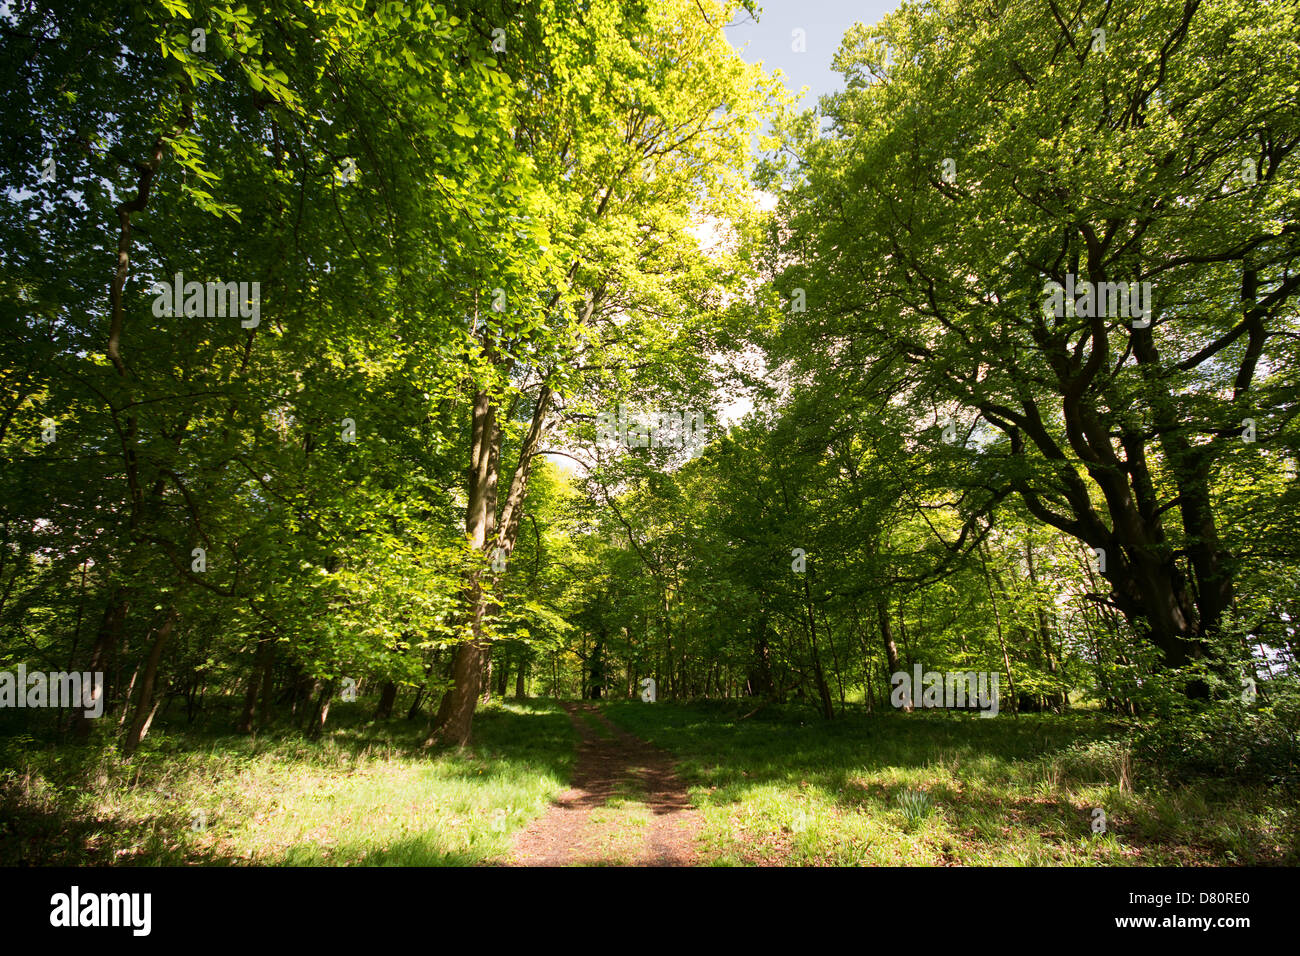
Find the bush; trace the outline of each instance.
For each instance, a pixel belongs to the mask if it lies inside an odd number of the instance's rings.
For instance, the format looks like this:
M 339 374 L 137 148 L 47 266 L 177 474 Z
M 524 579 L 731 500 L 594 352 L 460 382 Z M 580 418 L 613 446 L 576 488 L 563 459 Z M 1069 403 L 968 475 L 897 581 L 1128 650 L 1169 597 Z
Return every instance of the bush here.
M 1172 714 L 1139 730 L 1135 737 L 1136 755 L 1144 762 L 1173 779 L 1201 777 L 1231 777 L 1235 779 L 1300 784 L 1300 695 L 1294 687 L 1284 687 L 1275 683 L 1264 706 L 1248 707 L 1236 701 L 1220 702 L 1203 711 Z
M 1121 791 L 1132 790 L 1131 744 L 1128 740 L 1102 739 L 1076 743 L 1067 748 L 1054 758 L 1053 765 L 1062 782 L 1078 786 L 1113 785 Z

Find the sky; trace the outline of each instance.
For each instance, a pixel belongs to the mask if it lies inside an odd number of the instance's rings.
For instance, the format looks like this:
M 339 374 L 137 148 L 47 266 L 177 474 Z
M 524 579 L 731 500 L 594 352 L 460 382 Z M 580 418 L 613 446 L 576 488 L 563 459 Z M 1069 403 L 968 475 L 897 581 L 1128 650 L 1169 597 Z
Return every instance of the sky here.
M 779 68 L 786 74 L 788 86 L 793 92 L 806 85 L 809 89 L 806 106 L 814 106 L 819 96 L 842 88 L 843 78 L 832 70 L 831 63 L 846 30 L 855 23 L 874 24 L 899 5 L 898 0 L 759 0 L 761 7 L 757 24 L 742 10 L 725 32 L 729 40 L 749 62 L 763 61 L 768 70 Z M 795 30 L 803 30 L 806 51 L 795 52 Z
M 820 96 L 843 88 L 843 77 L 832 69 L 832 61 L 844 34 L 854 23 L 874 24 L 899 5 L 899 0 L 761 0 L 757 22 L 742 10 L 725 30 L 729 41 L 748 62 L 762 61 L 767 70 L 781 69 L 787 86 L 793 93 L 806 86 L 808 90 L 802 106 L 813 107 Z M 737 396 L 724 403 L 719 417 L 725 426 L 735 423 L 752 409 L 752 402 L 745 396 Z

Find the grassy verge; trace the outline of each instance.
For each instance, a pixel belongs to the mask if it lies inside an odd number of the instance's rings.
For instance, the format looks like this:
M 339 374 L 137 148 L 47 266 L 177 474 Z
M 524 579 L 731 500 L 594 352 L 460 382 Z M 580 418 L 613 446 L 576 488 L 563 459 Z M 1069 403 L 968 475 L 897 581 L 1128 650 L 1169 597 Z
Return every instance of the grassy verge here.
M 505 702 L 484 707 L 475 718 L 475 744 L 464 751 L 424 751 L 417 746 L 418 728 L 400 719 L 376 724 L 365 723 L 361 704 L 337 704 L 331 715 L 332 729 L 314 743 L 291 731 L 252 737 L 163 730 L 149 735 L 141 752 L 128 762 L 106 747 L 41 746 L 29 738 L 0 738 L 0 865 L 48 864 L 466 865 L 495 860 L 507 851 L 513 833 L 546 808 L 550 795 L 563 788 L 570 775 L 575 736 L 567 716 L 552 702 Z
M 585 711 L 579 711 L 577 715 L 583 724 L 596 738 L 608 740 L 613 738 L 614 734 L 607 725 L 602 722 L 595 716 Z
M 1140 766 L 1131 758 L 1122 728 L 1094 716 L 1006 715 L 990 720 L 971 715 L 925 714 L 857 714 L 829 723 L 772 707 L 743 720 L 741 711 L 724 703 L 685 705 L 631 702 L 605 704 L 605 714 L 622 727 L 674 753 L 705 823 L 702 836 L 706 857 L 719 864 L 950 865 L 1296 865 L 1300 860 L 1300 828 L 1295 795 L 1277 786 L 1240 786 L 1229 780 L 1208 780 L 1185 786 L 1167 786 L 1154 768 Z M 1098 811 L 1105 813 L 1105 832 L 1093 830 Z

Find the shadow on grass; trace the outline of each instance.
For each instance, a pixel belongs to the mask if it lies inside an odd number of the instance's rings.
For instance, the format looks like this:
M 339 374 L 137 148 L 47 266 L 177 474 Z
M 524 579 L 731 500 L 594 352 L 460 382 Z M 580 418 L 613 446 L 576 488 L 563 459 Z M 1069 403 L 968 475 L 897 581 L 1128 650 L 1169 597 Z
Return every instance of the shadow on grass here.
M 644 703 L 619 700 L 602 708 L 617 725 L 673 753 L 698 805 L 712 809 L 723 840 L 732 813 L 741 813 L 747 841 L 758 831 L 779 833 L 783 819 L 811 811 L 821 816 L 823 850 L 834 861 L 839 840 L 905 841 L 908 832 L 939 847 L 933 859 L 1002 860 L 1036 863 L 1287 863 L 1296 857 L 1277 830 L 1289 819 L 1276 794 L 1223 785 L 1170 790 L 1154 775 L 1122 765 L 1124 726 L 1099 714 L 1001 716 L 985 720 L 973 714 L 855 712 L 827 722 L 800 708 L 770 705 L 755 712 L 753 702 Z M 914 788 L 928 793 L 933 808 L 916 820 L 906 813 L 899 796 Z M 1103 804 L 1109 825 L 1105 833 L 1093 834 L 1091 810 Z M 1134 794 L 1129 772 L 1138 772 L 1149 785 Z M 722 850 L 744 859 L 744 851 Z
M 967 715 L 917 713 L 908 715 L 851 713 L 831 722 L 809 717 L 805 711 L 769 706 L 749 720 L 741 719 L 738 709 L 717 703 L 693 704 L 618 702 L 605 705 L 605 713 L 621 727 L 673 752 L 693 776 L 692 782 L 706 785 L 753 784 L 787 779 L 797 771 L 835 775 L 850 766 L 860 771 L 892 768 L 922 768 L 947 760 L 984 755 L 1007 761 L 1026 761 L 1052 756 L 1079 742 L 1116 729 L 1091 717 L 1070 718 L 1047 715 L 989 720 Z
M 233 735 L 218 727 L 163 725 L 130 760 L 121 757 L 109 736 L 76 746 L 56 736 L 14 732 L 0 738 L 0 865 L 272 865 L 321 864 L 336 860 L 367 865 L 464 865 L 482 861 L 526 815 L 525 801 L 535 799 L 539 780 L 567 781 L 572 766 L 575 736 L 567 716 L 551 702 L 509 702 L 490 705 L 476 716 L 473 744 L 463 749 L 421 747 L 423 724 L 397 719 L 381 722 L 367 721 L 368 703 L 340 704 L 321 740 L 308 740 L 291 727 L 275 726 L 254 736 Z M 291 811 L 325 821 L 330 846 L 297 841 L 292 846 L 248 847 L 235 847 L 238 829 Z M 459 802 L 462 814 L 473 822 L 456 844 L 437 832 L 393 833 L 393 818 L 428 819 L 425 808 Z M 509 807 L 498 821 L 475 818 L 473 801 L 479 792 Z M 196 808 L 223 815 L 208 833 L 194 826 Z M 324 781 L 330 793 L 304 792 L 297 779 Z M 374 811 L 365 818 L 347 819 L 352 804 Z M 293 826 L 286 823 L 274 836 L 292 840 Z M 401 799 L 389 812 L 383 801 L 391 794 Z

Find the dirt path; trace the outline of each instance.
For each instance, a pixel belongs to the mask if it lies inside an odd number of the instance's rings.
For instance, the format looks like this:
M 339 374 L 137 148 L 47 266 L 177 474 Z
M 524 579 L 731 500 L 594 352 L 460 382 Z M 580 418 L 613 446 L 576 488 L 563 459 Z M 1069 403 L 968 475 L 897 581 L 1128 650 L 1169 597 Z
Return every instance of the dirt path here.
M 692 809 L 685 789 L 674 774 L 671 760 L 664 752 L 614 726 L 593 705 L 563 704 L 581 735 L 572 787 L 556 797 L 553 807 L 516 837 L 508 866 L 608 865 L 681 866 L 695 863 L 694 839 L 701 823 L 699 811 Z

